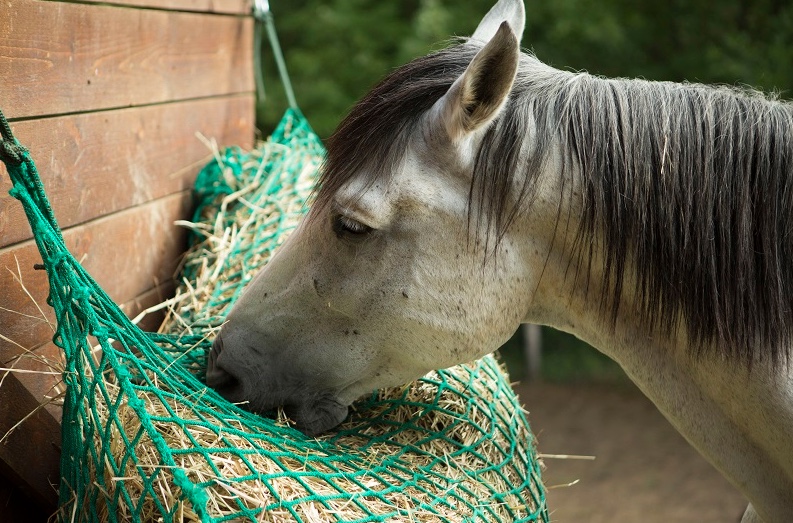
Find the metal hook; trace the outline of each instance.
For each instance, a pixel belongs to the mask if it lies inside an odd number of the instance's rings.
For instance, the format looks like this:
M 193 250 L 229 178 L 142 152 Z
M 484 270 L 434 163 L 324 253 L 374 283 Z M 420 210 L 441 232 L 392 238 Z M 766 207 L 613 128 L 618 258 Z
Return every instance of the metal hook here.
M 261 20 L 268 16 L 270 12 L 269 0 L 254 0 L 253 12 L 255 18 Z

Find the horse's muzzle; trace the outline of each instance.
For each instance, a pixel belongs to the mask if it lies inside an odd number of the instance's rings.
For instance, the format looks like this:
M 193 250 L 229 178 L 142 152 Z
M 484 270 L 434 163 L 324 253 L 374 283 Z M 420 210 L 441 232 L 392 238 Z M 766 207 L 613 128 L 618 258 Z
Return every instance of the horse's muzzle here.
M 218 333 L 207 355 L 206 384 L 230 402 L 238 403 L 248 410 L 262 414 L 268 414 L 278 407 L 283 407 L 287 416 L 295 422 L 295 427 L 310 437 L 333 428 L 344 420 L 348 412 L 348 406 L 339 402 L 333 393 L 313 389 L 310 385 L 310 381 L 299 381 L 289 384 L 281 389 L 268 390 L 259 388 L 265 383 L 273 384 L 279 381 L 258 373 L 252 376 L 249 365 L 241 365 L 231 356 L 238 356 L 232 352 L 223 355 L 224 345 L 222 336 Z M 269 371 L 274 372 L 274 366 Z M 235 350 L 229 346 L 228 350 Z

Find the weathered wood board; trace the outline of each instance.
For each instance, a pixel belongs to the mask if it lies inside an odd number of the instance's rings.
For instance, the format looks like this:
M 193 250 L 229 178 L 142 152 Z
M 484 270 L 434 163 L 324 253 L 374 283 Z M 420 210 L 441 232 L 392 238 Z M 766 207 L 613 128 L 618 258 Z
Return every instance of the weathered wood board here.
M 173 221 L 191 216 L 191 183 L 212 154 L 196 133 L 223 145 L 252 146 L 255 128 L 255 99 L 253 79 L 253 19 L 249 16 L 252 0 L 98 0 L 67 1 L 3 0 L 0 4 L 0 108 L 10 120 L 15 136 L 31 150 L 68 247 L 116 303 L 131 316 L 168 296 L 173 290 L 172 276 L 184 248 L 185 232 L 173 226 Z M 51 341 L 53 315 L 46 303 L 48 285 L 45 272 L 33 268 L 40 260 L 19 202 L 9 196 L 10 182 L 4 167 L 0 165 L 0 365 L 45 372 L 0 374 L 0 436 L 50 395 L 58 379 L 41 359 L 57 360 L 61 354 Z M 0 446 L 0 494 L 28 499 L 39 509 L 53 510 L 57 478 L 60 411 L 48 405 L 24 423 Z M 0 508 L 0 523 L 11 513 Z M 156 319 L 150 319 L 146 327 L 156 329 Z
M 252 19 L 243 17 L 80 4 L 26 0 L 3 0 L 0 23 L 0 95 L 7 118 L 16 118 L 73 113 L 167 102 L 252 91 Z
M 247 15 L 252 11 L 253 0 L 83 0 L 86 2 L 143 7 L 158 8 L 172 10 L 194 11 L 216 13 L 238 14 Z
M 27 146 L 39 169 L 42 180 L 60 226 L 67 228 L 190 188 L 197 172 L 211 157 L 211 150 L 198 138 L 197 134 L 228 144 L 250 144 L 252 138 L 253 98 L 247 95 L 229 95 L 166 104 L 14 122 L 10 125 L 18 140 Z M 0 167 L 0 248 L 28 239 L 32 236 L 24 213 L 18 202 L 8 194 L 11 184 L 4 167 Z

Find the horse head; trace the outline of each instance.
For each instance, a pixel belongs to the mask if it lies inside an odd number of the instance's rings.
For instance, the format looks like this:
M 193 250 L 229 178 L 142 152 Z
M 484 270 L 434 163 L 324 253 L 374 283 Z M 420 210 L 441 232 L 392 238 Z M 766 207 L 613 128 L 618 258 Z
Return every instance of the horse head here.
M 479 143 L 508 101 L 520 59 L 519 38 L 524 26 L 524 8 L 520 0 L 501 0 L 488 12 L 467 44 L 471 58 L 455 71 L 451 66 L 435 79 L 413 73 L 428 66 L 420 58 L 389 76 L 353 109 L 330 140 L 317 198 L 306 218 L 252 282 L 230 312 L 210 353 L 206 382 L 230 400 L 245 403 L 251 411 L 266 411 L 282 405 L 301 431 L 314 435 L 341 423 L 354 399 L 379 388 L 407 383 L 433 369 L 451 366 L 492 352 L 515 331 L 523 319 L 533 275 L 527 263 L 531 243 L 512 241 L 511 230 L 492 238 L 493 226 L 471 207 L 472 179 Z

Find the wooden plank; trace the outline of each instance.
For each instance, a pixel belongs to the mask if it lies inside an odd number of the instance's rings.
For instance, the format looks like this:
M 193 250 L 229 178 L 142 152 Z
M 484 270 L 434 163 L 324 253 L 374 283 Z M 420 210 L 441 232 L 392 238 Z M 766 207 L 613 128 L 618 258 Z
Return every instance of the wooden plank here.
M 191 188 L 197 173 L 211 157 L 211 152 L 203 142 L 196 137 L 196 132 L 216 140 L 220 146 L 237 145 L 250 149 L 254 137 L 255 100 L 253 95 L 237 95 L 152 106 L 18 122 L 11 125 L 19 142 L 28 147 L 37 166 L 60 227 L 64 228 Z M 0 248 L 32 237 L 22 206 L 8 194 L 11 183 L 4 166 L 0 163 Z
M 62 409 L 59 403 L 50 403 L 37 410 L 38 406 L 46 400 L 45 396 L 53 394 L 53 386 L 61 382 L 60 376 L 44 374 L 12 373 L 3 378 L 0 372 L 0 438 L 18 422 L 32 413 L 0 447 L 0 523 L 22 521 L 45 521 L 47 516 L 55 510 L 55 491 L 50 482 L 57 488 L 60 453 L 60 424 Z M 173 294 L 173 283 L 168 282 L 122 305 L 122 309 L 131 317 Z M 62 356 L 61 350 L 50 341 L 34 350 L 36 358 L 24 358 L 13 366 L 18 369 L 35 370 L 51 370 L 49 365 L 42 363 L 41 357 L 54 362 Z M 151 314 L 141 326 L 155 331 L 162 319 L 162 315 Z M 36 456 L 32 467 L 30 458 Z M 9 366 L 9 362 L 4 362 L 4 367 Z M 13 514 L 11 519 L 3 518 Z M 15 486 L 23 488 L 18 491 Z
M 53 512 L 53 510 L 48 510 L 28 496 L 16 485 L 9 479 L 0 474 L 0 523 L 10 523 L 31 522 L 42 523 L 47 522 L 49 517 Z
M 253 0 L 83 0 L 84 2 L 132 6 L 150 8 L 218 13 L 247 15 L 252 13 Z
M 174 221 L 189 216 L 192 196 L 188 190 L 64 231 L 64 238 L 68 248 L 116 303 L 124 303 L 171 279 L 185 248 L 185 231 L 173 225 Z M 53 312 L 45 305 L 48 292 L 48 282 L 45 272 L 33 270 L 34 264 L 42 262 L 33 242 L 26 242 L 0 251 L 0 333 L 15 343 L 0 339 L 0 361 L 7 361 L 25 348 L 35 347 L 52 338 L 52 330 L 39 311 L 39 306 L 48 321 L 53 322 Z M 18 262 L 26 292 L 15 278 Z
M 59 470 L 60 450 L 60 425 L 45 409 L 34 410 L 38 405 L 35 399 L 13 375 L 6 378 L 0 390 L 0 437 L 5 434 L 18 422 L 35 410 L 35 413 L 26 420 L 23 426 L 11 433 L 0 447 L 0 474 L 21 487 L 39 504 L 54 510 L 57 500 L 57 494 L 53 485 L 58 485 L 60 476 Z
M 252 71 L 253 18 L 128 8 L 109 6 L 23 0 L 4 0 L 0 28 L 0 97 L 7 118 L 17 118 L 80 112 L 254 91 Z
M 9 369 L 14 369 L 9 375 L 19 381 L 31 395 L 37 403 L 43 405 L 56 421 L 60 422 L 62 408 L 60 398 L 65 390 L 61 374 L 65 366 L 62 350 L 50 341 L 3 362 L 2 367 Z
M 15 369 L 12 373 L 32 395 L 37 402 L 46 405 L 45 407 L 58 422 L 61 418 L 61 405 L 59 401 L 52 402 L 52 398 L 58 397 L 64 391 L 60 374 L 64 367 L 63 354 L 60 348 L 50 341 L 48 341 L 32 349 L 10 357 L 6 354 L 0 366 Z M 173 295 L 174 285 L 173 281 L 168 281 L 119 306 L 130 317 L 135 317 L 142 311 L 160 303 Z M 164 312 L 158 312 L 145 316 L 138 326 L 146 331 L 157 331 L 164 318 Z

